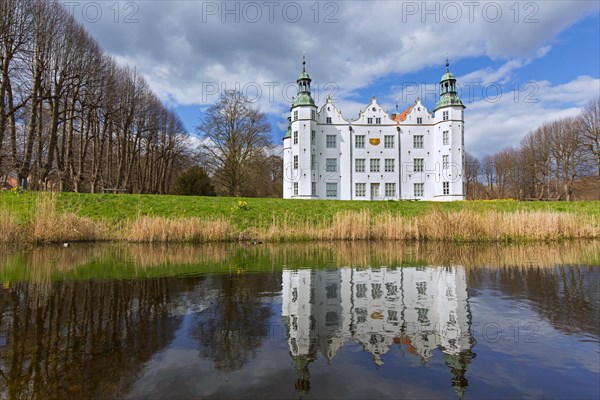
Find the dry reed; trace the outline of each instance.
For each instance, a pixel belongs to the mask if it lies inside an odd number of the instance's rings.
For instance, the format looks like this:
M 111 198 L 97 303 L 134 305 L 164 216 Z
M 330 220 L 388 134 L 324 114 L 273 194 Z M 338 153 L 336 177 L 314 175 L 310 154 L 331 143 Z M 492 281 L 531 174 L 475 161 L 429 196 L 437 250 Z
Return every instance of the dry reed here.
M 165 242 L 222 242 L 231 240 L 233 234 L 233 230 L 230 224 L 223 218 L 211 221 L 204 220 L 197 218 L 171 218 L 142 216 L 133 221 L 130 221 L 125 231 L 124 239 L 131 242 L 146 242 L 150 243 Z
M 372 214 L 367 210 L 338 212 L 329 219 L 323 219 L 315 223 L 290 219 L 287 215 L 276 216 L 266 225 L 241 229 L 223 217 L 212 220 L 197 218 L 177 218 L 142 216 L 126 221 L 119 227 L 110 231 L 107 223 L 97 222 L 70 212 L 58 211 L 55 195 L 40 195 L 37 199 L 35 212 L 28 222 L 20 225 L 6 208 L 0 209 L 0 242 L 28 242 L 37 243 L 71 241 L 125 240 L 132 242 L 164 243 L 173 242 L 228 242 L 257 240 L 267 242 L 320 241 L 352 241 L 381 240 L 404 241 L 473 242 L 547 241 L 600 238 L 600 216 L 551 211 L 477 212 L 470 210 L 444 211 L 436 206 L 424 214 L 416 216 L 404 216 L 392 213 Z
M 29 241 L 35 243 L 52 243 L 65 241 L 70 242 L 105 240 L 109 238 L 108 231 L 104 225 L 86 218 L 78 216 L 73 213 L 57 211 L 56 198 L 54 194 L 38 197 L 36 205 L 35 214 L 26 229 Z

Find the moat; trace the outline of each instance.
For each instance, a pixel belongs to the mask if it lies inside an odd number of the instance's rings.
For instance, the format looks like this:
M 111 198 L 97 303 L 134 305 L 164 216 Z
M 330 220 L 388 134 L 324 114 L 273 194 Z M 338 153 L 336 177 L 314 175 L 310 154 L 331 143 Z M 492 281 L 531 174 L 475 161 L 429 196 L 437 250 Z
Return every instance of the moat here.
M 591 398 L 600 398 L 600 244 L 596 242 L 499 246 L 378 243 L 341 243 L 278 245 L 168 245 L 156 246 L 117 244 L 38 247 L 26 250 L 0 249 L 0 398 L 89 399 L 290 398 Z

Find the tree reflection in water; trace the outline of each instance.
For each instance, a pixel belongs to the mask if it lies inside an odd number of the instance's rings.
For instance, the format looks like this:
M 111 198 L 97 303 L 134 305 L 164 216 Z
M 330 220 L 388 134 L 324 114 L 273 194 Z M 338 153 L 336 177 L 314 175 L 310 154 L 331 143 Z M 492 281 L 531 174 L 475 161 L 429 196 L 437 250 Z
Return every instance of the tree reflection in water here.
M 600 298 L 597 244 L 567 243 L 560 246 L 544 245 L 491 246 L 383 243 L 337 243 L 275 246 L 132 246 L 114 245 L 62 249 L 45 247 L 23 252 L 0 251 L 0 367 L 0 398 L 113 398 L 125 395 L 152 358 L 169 347 L 186 318 L 190 318 L 191 330 L 183 333 L 192 337 L 200 359 L 210 359 L 213 368 L 227 374 L 243 371 L 268 341 L 281 291 L 283 324 L 288 335 L 280 340 L 286 342 L 294 377 L 286 382 L 301 395 L 317 391 L 310 370 L 314 363 L 331 361 L 347 343 L 354 343 L 371 356 L 370 365 L 385 368 L 391 349 L 399 349 L 427 365 L 435 354 L 441 354 L 446 388 L 451 387 L 462 397 L 471 379 L 475 353 L 480 351 L 472 337 L 470 303 L 488 289 L 508 298 L 523 302 L 560 332 L 590 334 L 596 342 L 600 337 L 598 321 Z

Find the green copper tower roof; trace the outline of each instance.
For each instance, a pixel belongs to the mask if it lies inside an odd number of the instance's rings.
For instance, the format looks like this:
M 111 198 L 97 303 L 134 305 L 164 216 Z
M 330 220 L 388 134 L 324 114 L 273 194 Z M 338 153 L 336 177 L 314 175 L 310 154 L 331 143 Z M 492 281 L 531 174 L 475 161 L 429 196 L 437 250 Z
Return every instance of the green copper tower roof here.
M 303 106 L 315 106 L 315 103 L 311 95 L 310 86 L 311 79 L 306 71 L 305 65 L 306 63 L 303 55 L 302 72 L 297 80 L 298 88 L 297 95 L 293 101 L 292 107 Z
M 445 74 L 441 77 L 440 82 L 440 98 L 437 103 L 435 107 L 434 111 L 440 108 L 450 106 L 460 106 L 465 108 L 465 106 L 457 95 L 456 90 L 456 79 L 454 75 L 449 71 L 449 62 L 446 58 L 446 70 Z

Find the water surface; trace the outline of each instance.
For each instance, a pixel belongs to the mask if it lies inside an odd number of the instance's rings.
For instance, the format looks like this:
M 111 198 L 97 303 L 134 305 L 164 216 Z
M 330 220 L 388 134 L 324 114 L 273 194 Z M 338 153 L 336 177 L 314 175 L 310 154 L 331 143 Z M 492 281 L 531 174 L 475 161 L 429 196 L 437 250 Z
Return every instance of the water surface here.
M 558 245 L 484 246 L 448 246 L 436 244 L 354 244 L 182 246 L 113 245 L 34 248 L 26 251 L 1 250 L 0 258 L 0 398 L 80 399 L 141 398 L 187 399 L 192 398 L 600 398 L 600 245 L 596 242 L 577 242 Z

